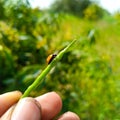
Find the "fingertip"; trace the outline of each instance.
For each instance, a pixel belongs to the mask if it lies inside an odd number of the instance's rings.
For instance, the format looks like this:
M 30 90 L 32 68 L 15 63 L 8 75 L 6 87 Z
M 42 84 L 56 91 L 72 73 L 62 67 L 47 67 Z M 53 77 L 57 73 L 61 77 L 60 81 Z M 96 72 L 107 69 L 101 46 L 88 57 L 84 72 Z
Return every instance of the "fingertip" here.
M 54 92 L 49 92 L 49 96 L 50 94 L 51 98 L 54 98 L 52 99 L 56 98 L 56 103 L 59 104 L 61 110 L 62 106 L 62 100 L 59 94 L 53 91 Z
M 80 120 L 79 116 L 78 115 L 74 113 L 69 111 L 69 112 L 64 113 L 62 116 L 60 116 L 58 120 Z
M 47 93 L 43 95 L 36 98 L 39 103 L 41 104 L 42 114 L 42 118 L 43 120 L 47 120 L 51 119 L 55 116 L 61 111 L 62 105 L 62 101 L 59 95 L 55 92 L 50 92 L 48 93 Z
M 59 94 L 53 91 L 53 92 L 49 92 L 45 94 L 38 97 L 36 97 L 36 100 L 39 101 L 40 104 L 42 105 L 42 104 L 46 104 L 46 100 L 48 103 L 54 103 L 55 106 L 58 106 L 59 105 L 59 109 L 61 110 L 62 107 L 62 101 L 61 98 Z M 41 103 L 43 103 L 41 104 Z
M 9 94 L 9 99 L 14 98 L 17 102 L 19 100 L 22 95 L 22 92 L 21 92 L 17 90 L 15 91 L 14 91 L 6 93 L 7 94 Z
M 11 120 L 40 120 L 41 118 L 41 109 L 40 104 L 33 98 L 27 97 L 25 98 L 24 98 L 20 100 L 15 108 L 11 118 Z
M 16 90 L 17 91 L 8 92 L 0 95 L 0 98 L 3 99 L 12 99 L 10 98 L 14 99 L 13 98 L 19 99 L 22 95 L 22 93 L 21 92 Z

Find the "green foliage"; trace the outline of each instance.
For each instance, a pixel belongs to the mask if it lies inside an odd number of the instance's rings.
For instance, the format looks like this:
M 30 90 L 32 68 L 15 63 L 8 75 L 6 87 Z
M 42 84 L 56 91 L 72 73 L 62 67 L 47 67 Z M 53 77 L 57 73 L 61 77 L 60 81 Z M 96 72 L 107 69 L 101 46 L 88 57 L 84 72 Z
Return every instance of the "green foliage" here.
M 1 12 L 0 13 L 0 20 L 1 18 L 4 19 L 5 17 L 5 13 L 4 12 L 5 10 L 4 5 L 4 1 L 2 0 L 0 2 L 0 11 L 3 11 Z
M 120 23 L 120 11 L 116 12 L 114 15 L 114 19 L 116 19 L 118 26 Z
M 86 19 L 93 20 L 97 20 L 103 17 L 104 13 L 103 9 L 96 4 L 92 4 L 88 6 L 84 11 L 84 16 Z
M 36 90 L 31 93 L 31 96 L 41 95 L 42 94 L 49 91 L 54 91 L 58 92 L 61 96 L 63 100 L 63 108 L 62 112 L 69 110 L 76 112 L 83 120 L 109 120 L 120 119 L 120 93 L 119 95 L 120 87 L 120 68 L 119 70 L 120 62 L 120 57 L 119 53 L 120 49 L 120 41 L 119 37 L 120 33 L 119 19 L 113 19 L 110 15 L 103 19 L 99 19 L 99 21 L 91 21 L 73 16 L 69 14 L 55 14 L 51 12 L 42 11 L 37 8 L 33 9 L 27 4 L 22 5 L 11 8 L 8 15 L 8 11 L 6 11 L 0 17 L 0 87 L 1 89 L 0 93 L 13 90 L 20 90 L 23 92 L 35 79 L 47 65 L 46 62 L 46 58 L 49 54 L 56 53 L 62 49 L 70 42 L 75 38 L 79 41 L 66 53 L 60 62 L 56 66 L 47 76 L 42 84 L 42 87 L 38 87 Z M 0 3 L 4 7 L 0 7 L 0 9 L 7 9 L 6 4 Z

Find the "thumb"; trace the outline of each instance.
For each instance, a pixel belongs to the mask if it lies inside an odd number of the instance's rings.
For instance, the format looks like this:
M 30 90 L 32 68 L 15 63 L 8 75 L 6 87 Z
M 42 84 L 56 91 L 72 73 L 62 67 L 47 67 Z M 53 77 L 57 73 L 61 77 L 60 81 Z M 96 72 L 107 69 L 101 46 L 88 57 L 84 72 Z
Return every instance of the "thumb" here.
M 33 98 L 28 97 L 28 98 L 21 99 L 15 107 L 13 105 L 13 108 L 10 108 L 3 116 L 1 120 L 5 120 L 7 119 L 3 119 L 7 117 L 8 120 L 41 120 L 41 111 L 40 104 Z

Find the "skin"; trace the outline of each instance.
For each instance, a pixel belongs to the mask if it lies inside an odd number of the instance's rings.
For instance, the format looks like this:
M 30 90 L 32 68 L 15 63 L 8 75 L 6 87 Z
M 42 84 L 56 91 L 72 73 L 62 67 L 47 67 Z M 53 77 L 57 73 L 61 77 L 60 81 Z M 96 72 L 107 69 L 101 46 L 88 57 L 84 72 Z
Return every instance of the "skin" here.
M 19 98 L 22 96 L 21 92 L 17 91 L 13 91 L 15 92 L 10 92 L 0 95 L 0 120 L 34 120 L 51 120 L 55 118 L 58 115 L 62 108 L 62 101 L 60 97 L 57 93 L 54 92 L 50 92 L 45 94 L 41 96 L 39 96 L 35 98 L 28 97 L 21 99 Z M 56 118 L 56 120 L 80 120 L 80 119 L 75 113 L 71 112 L 67 112 L 60 116 L 61 117 Z

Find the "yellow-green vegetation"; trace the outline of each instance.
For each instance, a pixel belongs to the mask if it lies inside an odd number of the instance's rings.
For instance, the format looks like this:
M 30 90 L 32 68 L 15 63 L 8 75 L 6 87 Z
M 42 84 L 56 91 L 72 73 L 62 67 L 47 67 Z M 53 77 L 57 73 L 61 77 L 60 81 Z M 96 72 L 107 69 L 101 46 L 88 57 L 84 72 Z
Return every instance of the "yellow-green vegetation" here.
M 70 110 L 76 112 L 81 118 L 81 120 L 120 120 L 120 53 L 119 55 L 120 48 L 120 19 L 112 16 L 108 15 L 103 18 L 96 21 L 91 20 L 84 18 L 77 17 L 73 15 L 60 13 L 53 13 L 46 11 L 41 11 L 38 9 L 32 9 L 26 6 L 16 8 L 11 6 L 11 13 L 9 10 L 9 14 L 5 13 L 0 19 L 0 89 L 1 89 L 0 93 L 13 90 L 21 90 L 23 93 L 29 85 L 31 85 L 38 76 L 47 65 L 46 63 L 46 59 L 48 55 L 54 53 L 58 53 L 67 45 L 74 39 L 77 39 L 78 41 L 69 51 L 65 53 L 63 57 L 50 72 L 44 79 L 41 85 L 37 87 L 37 89 L 31 92 L 30 96 L 35 96 L 40 95 L 49 91 L 55 91 L 59 93 L 63 100 L 63 107 L 62 112 Z M 9 17 L 12 15 L 14 17 Z

